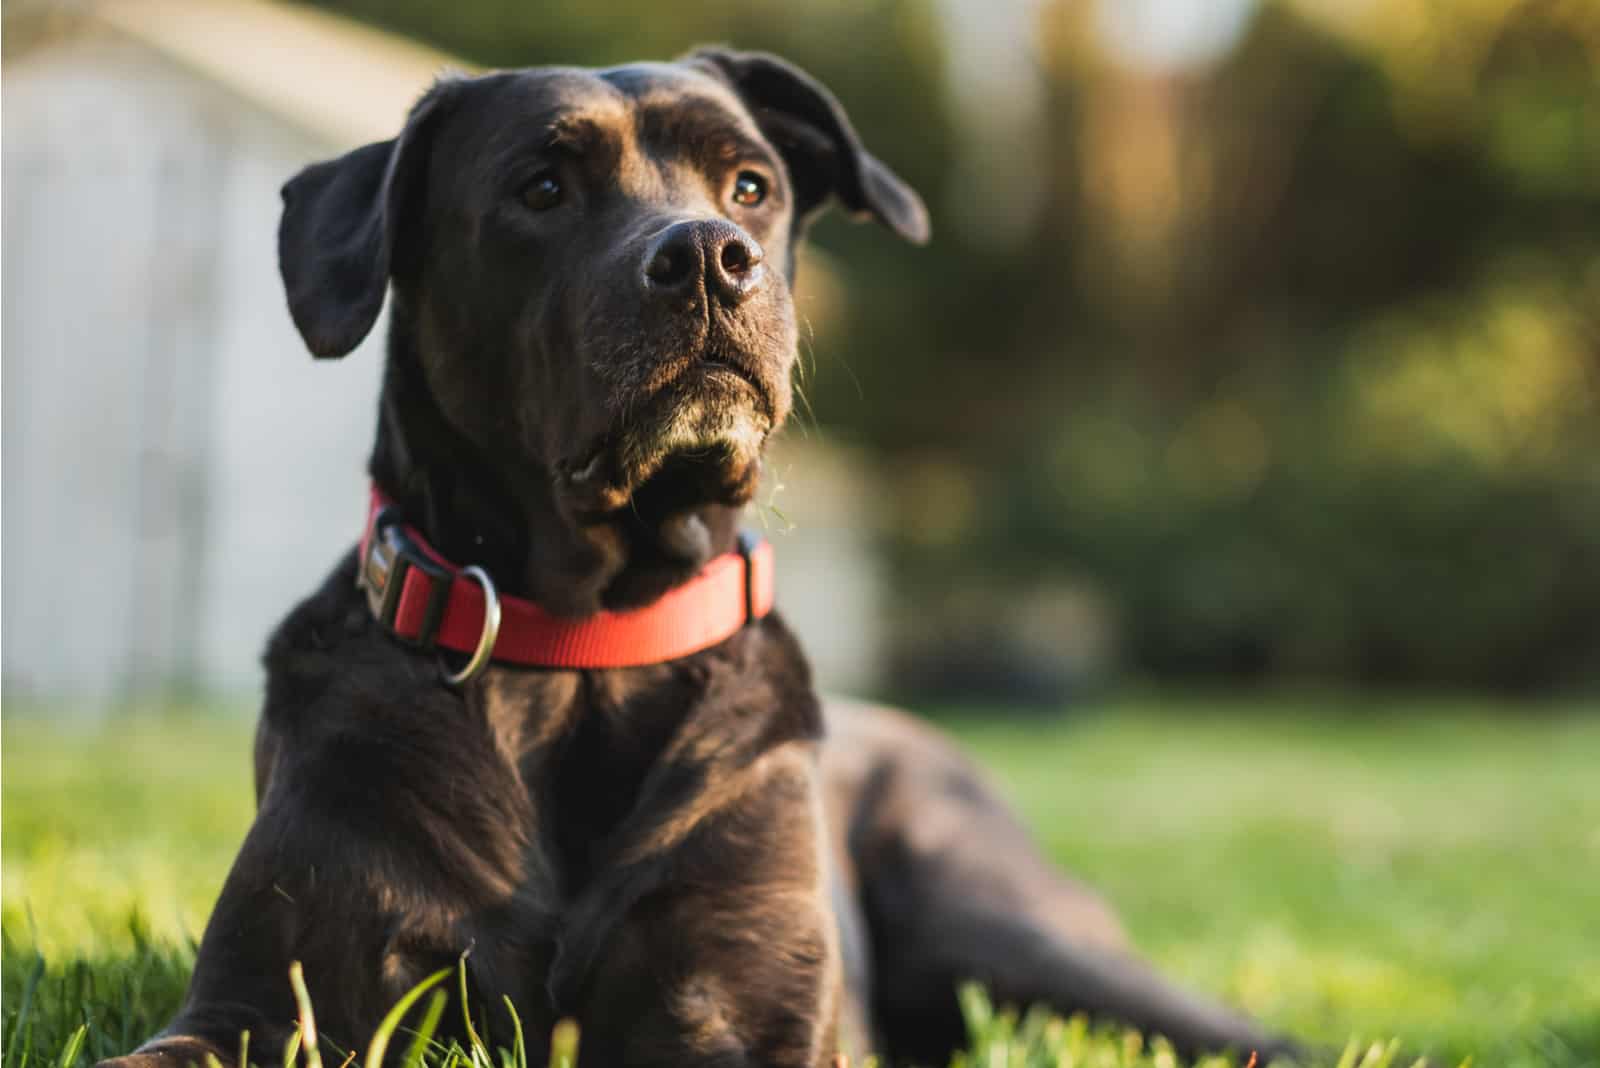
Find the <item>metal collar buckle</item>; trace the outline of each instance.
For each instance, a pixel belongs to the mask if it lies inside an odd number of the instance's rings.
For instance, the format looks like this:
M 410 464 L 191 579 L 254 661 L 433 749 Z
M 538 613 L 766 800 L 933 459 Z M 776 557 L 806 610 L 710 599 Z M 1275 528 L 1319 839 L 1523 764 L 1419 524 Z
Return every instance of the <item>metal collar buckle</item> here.
M 376 515 L 369 544 L 358 571 L 358 584 L 366 591 L 369 607 L 376 619 L 398 638 L 426 650 L 434 647 L 456 576 L 449 569 L 432 560 L 406 532 L 392 506 Z M 485 603 L 484 621 L 477 646 L 469 660 L 459 671 L 449 672 L 441 662 L 444 683 L 457 688 L 482 672 L 491 660 L 501 621 L 501 604 L 494 584 L 482 567 L 470 566 L 462 570 L 461 576 L 477 582 L 483 592 Z M 402 635 L 397 626 L 398 612 L 406 580 L 413 569 L 429 579 L 428 601 L 416 636 Z
M 459 671 L 452 673 L 446 671 L 444 681 L 452 687 L 459 687 L 479 674 L 486 668 L 492 659 L 502 617 L 501 603 L 496 588 L 485 570 L 475 565 L 463 568 L 462 576 L 473 579 L 479 584 L 485 600 L 484 619 L 478 642 L 470 659 Z
M 742 529 L 737 532 L 736 549 L 742 559 L 744 587 L 744 622 L 749 623 L 756 619 L 755 605 L 756 593 L 756 582 L 754 554 L 760 543 L 760 539 L 750 531 Z
M 370 610 L 383 625 L 407 641 L 424 649 L 432 648 L 447 605 L 453 577 L 449 570 L 430 559 L 405 532 L 393 508 L 384 508 L 375 519 L 365 559 L 361 562 L 360 578 L 367 595 Z M 415 636 L 399 635 L 395 625 L 408 573 L 417 570 L 429 579 L 428 600 L 421 624 Z

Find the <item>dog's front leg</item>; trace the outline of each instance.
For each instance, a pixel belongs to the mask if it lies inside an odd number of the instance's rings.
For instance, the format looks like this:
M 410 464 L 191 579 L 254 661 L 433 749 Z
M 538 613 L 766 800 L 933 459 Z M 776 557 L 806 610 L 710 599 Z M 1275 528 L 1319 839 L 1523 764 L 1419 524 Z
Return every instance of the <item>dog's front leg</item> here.
M 655 885 L 610 921 L 602 950 L 575 988 L 584 1064 L 636 1068 L 688 1064 L 751 1068 L 817 1068 L 834 1062 L 841 979 L 837 936 L 824 882 L 813 754 L 809 746 L 795 746 L 764 759 L 758 780 L 715 813 L 701 817 L 680 845 L 657 860 Z
M 190 1064 L 205 1066 L 211 1056 L 226 1065 L 238 1064 L 243 1033 L 248 1032 L 251 1060 L 275 1063 L 296 1026 L 298 1011 L 289 976 L 290 963 L 297 960 L 327 996 L 316 999 L 322 1030 L 358 1015 L 347 1008 L 373 999 L 364 989 L 373 985 L 376 968 L 364 975 L 350 966 L 355 958 L 375 963 L 381 951 L 374 916 L 361 916 L 361 894 L 347 885 L 352 873 L 321 850 L 306 850 L 317 838 L 307 834 L 316 819 L 295 819 L 269 804 L 258 816 L 235 861 L 202 938 L 189 988 L 179 1013 L 166 1029 L 128 1056 L 104 1063 L 99 1068 L 182 1068 Z M 294 823 L 300 824 L 291 839 L 285 836 Z
M 299 962 L 325 1050 L 361 1050 L 394 1002 L 430 972 L 455 964 L 463 950 L 473 946 L 468 979 L 491 976 L 496 989 L 483 999 L 493 1013 L 502 993 L 526 1000 L 527 946 L 514 939 L 476 937 L 486 918 L 518 906 L 530 883 L 523 879 L 526 798 L 490 758 L 460 741 L 461 768 L 430 754 L 430 747 L 395 746 L 391 736 L 339 732 L 316 742 L 302 742 L 296 759 L 280 761 L 204 932 L 185 1003 L 170 1026 L 130 1056 L 111 1063 L 119 1068 L 176 1068 L 214 1056 L 225 1065 L 237 1064 L 244 1030 L 253 1063 L 277 1063 L 302 1013 L 290 982 L 290 965 Z M 474 789 L 449 788 L 465 779 L 469 769 Z
M 171 1025 L 132 1054 L 104 1064 L 120 1068 L 181 1068 L 192 1063 L 203 1067 L 212 1056 L 225 1065 L 238 1064 L 243 1033 L 248 1031 L 251 1062 L 276 1063 L 297 1025 L 299 1010 L 290 980 L 290 963 L 300 962 L 320 1033 L 343 1048 L 365 1040 L 391 1002 L 426 968 L 450 961 L 449 943 L 441 936 L 430 955 L 426 938 L 413 921 L 398 916 L 372 885 L 371 872 L 317 844 L 338 842 L 314 815 L 294 817 L 270 806 L 260 813 L 229 875 L 203 937 L 185 1001 Z

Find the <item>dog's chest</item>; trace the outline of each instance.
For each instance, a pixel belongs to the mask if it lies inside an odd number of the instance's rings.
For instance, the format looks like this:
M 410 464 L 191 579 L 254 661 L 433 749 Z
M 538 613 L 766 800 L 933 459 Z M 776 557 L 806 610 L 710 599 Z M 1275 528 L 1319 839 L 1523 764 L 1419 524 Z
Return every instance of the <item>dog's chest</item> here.
M 627 673 L 561 673 L 497 672 L 485 688 L 484 719 L 503 755 L 514 764 L 535 820 L 529 863 L 550 873 L 558 906 L 578 896 L 608 862 L 607 852 L 619 829 L 638 806 L 642 790 L 698 701 L 692 682 L 665 668 Z

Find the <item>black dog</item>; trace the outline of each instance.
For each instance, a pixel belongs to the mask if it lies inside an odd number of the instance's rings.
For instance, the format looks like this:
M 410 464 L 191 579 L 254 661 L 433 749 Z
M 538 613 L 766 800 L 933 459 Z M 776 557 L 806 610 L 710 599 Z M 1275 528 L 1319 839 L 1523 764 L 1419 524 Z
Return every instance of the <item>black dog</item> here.
M 1162 1033 L 1184 1048 L 1284 1049 L 1242 1019 L 1176 991 L 1125 953 L 1115 919 L 1092 895 L 1051 871 L 976 772 L 934 733 L 887 709 L 818 705 L 802 653 L 777 616 L 759 613 L 717 645 L 669 661 L 616 669 L 535 669 L 496 662 L 457 689 L 441 678 L 461 661 L 398 639 L 383 619 L 367 561 L 352 553 L 280 627 L 266 655 L 268 690 L 256 750 L 259 811 L 204 935 L 187 1001 L 170 1029 L 124 1061 L 231 1060 L 243 1028 L 260 1051 L 280 1048 L 296 1017 L 286 971 L 301 960 L 323 1034 L 354 1049 L 406 989 L 465 953 L 471 1005 L 495 1041 L 509 1041 L 513 1003 L 537 1061 L 559 1015 L 581 1022 L 585 1064 L 827 1065 L 841 1049 L 938 1062 L 961 1041 L 956 985 L 977 978 L 1002 1001 L 1086 1011 Z M 708 49 L 679 62 L 604 70 L 542 69 L 442 81 L 422 98 L 398 138 L 307 169 L 285 186 L 280 255 L 291 313 L 313 354 L 341 357 L 362 341 L 392 291 L 392 331 L 371 473 L 397 521 L 418 530 L 443 558 L 481 566 L 502 591 L 574 620 L 653 605 L 734 548 L 739 513 L 754 491 L 763 445 L 788 413 L 797 335 L 790 291 L 796 241 L 828 199 L 920 243 L 929 229 L 920 199 L 862 146 L 837 101 L 807 75 L 770 56 Z

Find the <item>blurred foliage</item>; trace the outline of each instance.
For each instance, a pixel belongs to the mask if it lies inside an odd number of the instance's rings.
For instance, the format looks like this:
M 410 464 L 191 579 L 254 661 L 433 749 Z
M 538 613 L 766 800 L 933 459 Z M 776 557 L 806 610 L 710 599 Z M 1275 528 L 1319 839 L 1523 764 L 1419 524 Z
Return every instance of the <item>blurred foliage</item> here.
M 1136 670 L 1175 675 L 1295 675 L 1381 682 L 1532 688 L 1592 681 L 1600 670 L 1600 8 L 1590 0 L 1515 0 L 1258 3 L 1233 47 L 1211 64 L 1143 70 L 1105 47 L 1093 3 L 1057 0 L 1026 9 L 1032 40 L 988 63 L 1020 71 L 1021 96 L 989 98 L 960 77 L 977 7 L 906 0 L 603 5 L 502 0 L 324 0 L 326 6 L 412 34 L 485 64 L 602 63 L 673 55 L 705 39 L 779 51 L 815 72 L 847 103 L 868 144 L 929 197 L 937 236 L 924 253 L 834 220 L 817 227 L 833 300 L 807 304 L 817 333 L 805 388 L 821 420 L 882 458 L 890 491 L 888 529 L 911 615 L 971 628 L 933 589 L 1090 588 L 1109 608 L 1126 662 Z

